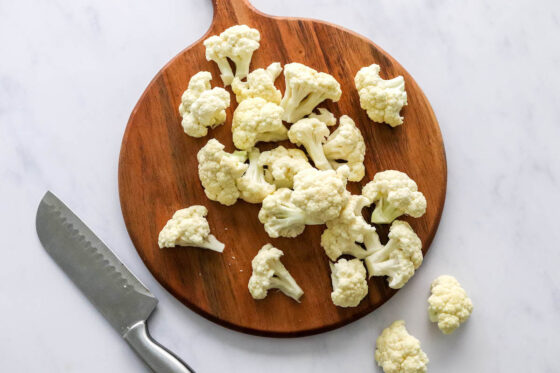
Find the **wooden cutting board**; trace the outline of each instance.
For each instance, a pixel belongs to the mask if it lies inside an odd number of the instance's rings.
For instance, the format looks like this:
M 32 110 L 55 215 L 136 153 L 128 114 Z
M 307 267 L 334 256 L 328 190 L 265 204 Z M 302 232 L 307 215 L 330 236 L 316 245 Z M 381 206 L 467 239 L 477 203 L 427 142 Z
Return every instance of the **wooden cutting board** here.
M 305 19 L 273 17 L 260 13 L 244 0 L 213 0 L 214 18 L 208 33 L 174 58 L 159 72 L 148 86 L 131 114 L 122 143 L 119 166 L 119 190 L 123 216 L 132 241 L 142 259 L 159 282 L 190 309 L 219 324 L 243 332 L 267 336 L 288 337 L 307 335 L 334 329 L 364 316 L 386 302 L 396 291 L 387 287 L 385 278 L 369 279 L 369 294 L 357 308 L 336 308 L 330 300 L 331 284 L 328 260 L 319 244 L 323 226 L 308 226 L 303 234 L 294 239 L 270 239 L 257 217 L 260 206 L 239 201 L 233 206 L 227 207 L 207 199 L 198 178 L 196 154 L 210 138 L 215 137 L 232 152 L 231 118 L 237 103 L 232 93 L 232 106 L 227 110 L 227 124 L 210 131 L 207 137 L 198 139 L 187 136 L 183 131 L 178 110 L 181 94 L 187 87 L 190 77 L 201 70 L 211 71 L 213 77 L 212 86 L 222 86 L 216 63 L 206 61 L 203 40 L 236 24 L 247 24 L 261 32 L 261 47 L 254 53 L 251 70 L 276 62 L 299 62 L 332 75 L 340 82 L 343 94 L 339 103 L 327 102 L 323 104 L 338 117 L 346 113 L 355 120 L 365 138 L 367 149 L 365 160 L 366 176 L 360 183 L 349 183 L 348 189 L 357 195 L 378 170 L 394 169 L 404 171 L 416 181 L 428 201 L 427 213 L 419 219 L 407 219 L 422 240 L 426 252 L 434 236 L 441 216 L 446 190 L 446 159 L 440 129 L 429 102 L 410 74 L 394 59 L 373 43 L 360 35 L 329 23 Z M 359 105 L 359 99 L 353 80 L 358 69 L 373 63 L 381 65 L 381 77 L 386 79 L 401 75 L 405 78 L 409 104 L 403 109 L 404 125 L 393 129 L 386 125 L 373 123 Z M 211 230 L 226 246 L 223 254 L 201 249 L 180 247 L 160 250 L 157 243 L 158 233 L 175 211 L 194 204 L 200 204 L 208 207 Z M 272 290 L 266 299 L 257 301 L 251 298 L 247 286 L 251 271 L 251 260 L 260 248 L 269 242 L 285 252 L 283 262 L 305 292 L 300 304 L 277 292 Z M 387 226 L 378 227 L 382 240 L 386 238 Z M 276 85 L 284 92 L 284 83 L 282 75 Z M 260 144 L 261 149 L 272 147 Z

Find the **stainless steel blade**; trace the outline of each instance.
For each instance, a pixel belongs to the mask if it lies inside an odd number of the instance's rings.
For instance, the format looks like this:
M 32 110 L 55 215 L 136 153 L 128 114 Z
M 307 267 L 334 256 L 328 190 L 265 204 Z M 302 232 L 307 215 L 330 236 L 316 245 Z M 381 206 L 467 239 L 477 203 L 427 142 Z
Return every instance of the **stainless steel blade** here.
M 36 218 L 36 227 L 41 243 L 49 254 L 118 332 L 122 335 L 132 326 L 138 322 L 147 319 L 153 311 L 157 304 L 157 300 L 150 292 L 124 265 L 102 241 L 61 201 L 52 192 L 47 192 L 40 203 Z

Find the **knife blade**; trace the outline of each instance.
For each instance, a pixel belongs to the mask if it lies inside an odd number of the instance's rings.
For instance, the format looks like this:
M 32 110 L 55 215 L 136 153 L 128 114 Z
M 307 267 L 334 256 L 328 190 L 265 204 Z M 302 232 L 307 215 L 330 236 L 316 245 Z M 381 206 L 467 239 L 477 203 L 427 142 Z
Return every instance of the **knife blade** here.
M 154 371 L 163 373 L 180 372 L 194 372 L 188 365 L 151 339 L 145 323 L 154 310 L 158 302 L 148 289 L 136 278 L 116 256 L 70 209 L 51 192 L 47 192 L 39 204 L 36 217 L 36 227 L 40 242 L 51 257 L 113 327 Z

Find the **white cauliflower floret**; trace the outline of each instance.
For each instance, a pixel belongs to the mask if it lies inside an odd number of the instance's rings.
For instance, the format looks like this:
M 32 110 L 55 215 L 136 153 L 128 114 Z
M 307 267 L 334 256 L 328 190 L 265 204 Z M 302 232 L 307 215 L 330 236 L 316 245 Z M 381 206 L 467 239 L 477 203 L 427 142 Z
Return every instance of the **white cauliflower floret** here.
M 280 63 L 276 62 L 271 64 L 265 69 L 260 68 L 253 71 L 247 75 L 246 82 L 242 82 L 239 78 L 235 78 L 232 83 L 232 89 L 236 96 L 237 102 L 240 103 L 245 99 L 259 97 L 273 103 L 280 104 L 282 96 L 281 92 L 275 87 L 274 82 L 280 74 L 282 70 Z
M 230 96 L 228 92 L 222 88 L 216 87 L 211 89 L 210 81 L 212 78 L 210 72 L 202 71 L 191 77 L 187 90 L 183 93 L 179 110 L 182 117 L 182 125 L 185 132 L 189 135 L 195 137 L 202 137 L 207 135 L 209 127 L 213 128 L 224 123 L 226 118 L 226 114 L 225 110 L 230 104 Z
M 248 167 L 248 165 L 244 163 L 246 159 L 246 152 L 240 152 L 228 153 L 224 151 L 225 146 L 215 139 L 211 139 L 207 143 L 197 154 L 199 177 L 207 197 L 211 200 L 217 201 L 227 206 L 234 204 L 239 197 L 240 193 L 236 185 L 236 180 L 241 177 Z
M 331 113 L 328 109 L 324 108 L 318 108 L 319 113 L 318 114 L 314 112 L 313 112 L 306 117 L 311 118 L 315 118 L 320 120 L 328 126 L 332 126 L 336 125 L 336 119 L 333 113 Z
M 389 240 L 385 246 L 381 246 L 365 259 L 365 263 L 370 277 L 375 276 L 388 276 L 388 283 L 390 288 L 397 289 L 402 288 L 414 274 L 416 269 L 423 263 L 422 242 L 407 222 L 396 220 L 391 224 L 389 235 Z
M 329 129 L 321 120 L 314 118 L 305 118 L 298 121 L 291 126 L 288 132 L 288 137 L 291 142 L 299 146 L 303 146 L 306 150 L 309 156 L 313 161 L 316 168 L 320 170 L 329 170 L 333 169 L 326 157 L 322 146 L 325 142 L 330 133 Z
M 349 171 L 347 165 L 335 170 L 322 171 L 311 168 L 300 171 L 294 178 L 292 201 L 296 206 L 304 210 L 309 220 L 314 222 L 314 224 L 322 224 L 339 216 L 341 209 L 345 205 L 348 198 L 346 191 L 346 184 Z
M 331 273 L 331 278 L 333 290 L 331 293 L 331 299 L 336 306 L 343 307 L 356 307 L 368 293 L 368 286 L 366 278 L 366 272 L 363 263 L 358 259 L 347 260 L 341 259 L 335 263 L 330 263 Z
M 160 248 L 180 246 L 190 246 L 208 249 L 219 252 L 223 252 L 224 246 L 214 235 L 210 234 L 210 228 L 206 216 L 208 212 L 205 206 L 197 205 L 196 205 L 176 211 L 171 219 L 166 224 L 159 234 L 158 243 Z
M 363 187 L 362 194 L 368 198 L 376 205 L 371 218 L 372 222 L 380 224 L 386 224 L 390 223 L 395 219 L 404 214 L 417 218 L 423 216 L 426 210 L 426 200 L 423 194 L 419 191 L 416 183 L 405 173 L 394 170 L 387 170 L 382 172 L 378 172 L 370 182 Z
M 251 203 L 261 203 L 266 196 L 274 192 L 276 188 L 265 180 L 263 168 L 259 161 L 260 153 L 259 149 L 254 148 L 248 151 L 249 165 L 246 172 L 242 177 L 237 179 L 237 186 L 240 192 L 241 198 L 245 201 Z
M 286 89 L 280 105 L 284 108 L 284 120 L 290 123 L 294 123 L 305 116 L 311 113 L 315 107 L 325 100 L 330 99 L 335 102 L 339 101 L 341 94 L 340 85 L 333 76 L 325 73 L 319 72 L 309 67 L 299 63 L 285 64 L 284 71 Z
M 443 275 L 435 279 L 431 285 L 431 294 L 428 300 L 429 306 L 428 310 L 430 321 L 437 322 L 440 330 L 445 334 L 450 334 L 469 318 L 473 310 L 473 305 L 471 300 L 467 295 L 465 291 L 457 280 L 453 276 Z
M 309 220 L 304 210 L 294 204 L 291 199 L 293 191 L 287 188 L 281 188 L 266 197 L 262 202 L 262 206 L 258 215 L 259 220 L 264 226 L 265 230 L 271 238 L 284 237 L 296 237 L 304 231 L 306 224 L 310 224 L 315 222 Z
M 287 149 L 283 146 L 279 146 L 271 150 L 263 152 L 260 157 L 259 161 L 265 169 L 265 177 L 268 182 L 274 184 L 279 188 L 292 188 L 293 184 L 293 178 L 299 171 L 312 167 L 307 158 L 304 152 L 298 149 Z
M 303 291 L 279 259 L 285 254 L 270 244 L 265 244 L 259 251 L 252 261 L 252 269 L 253 271 L 248 284 L 249 292 L 254 299 L 264 299 L 267 295 L 269 289 L 278 289 L 286 295 L 299 302 L 299 300 L 303 294 Z
M 344 114 L 339 121 L 339 126 L 335 131 L 331 133 L 323 147 L 324 153 L 333 168 L 337 168 L 345 164 L 349 167 L 350 171 L 349 177 L 349 181 L 359 181 L 364 177 L 365 173 L 364 159 L 366 148 L 363 136 L 351 118 Z M 346 162 L 337 162 L 341 160 Z
M 206 58 L 208 61 L 213 60 L 218 66 L 221 74 L 221 78 L 225 86 L 231 84 L 234 78 L 244 79 L 248 75 L 251 59 L 254 51 L 259 48 L 260 34 L 258 30 L 251 28 L 246 25 L 235 25 L 222 32 L 219 36 L 215 35 L 210 37 L 203 42 L 206 49 Z M 235 65 L 235 77 L 228 61 L 228 57 Z
M 420 341 L 409 334 L 403 320 L 398 320 L 393 323 L 381 333 L 376 342 L 375 359 L 385 373 L 423 373 L 427 372 L 428 357 L 421 349 Z
M 321 244 L 330 260 L 334 262 L 342 255 L 350 255 L 361 260 L 374 252 L 373 251 L 380 248 L 379 238 L 374 227 L 368 224 L 364 219 L 361 213 L 362 209 L 369 204 L 369 200 L 363 196 L 357 195 L 350 195 L 345 205 L 337 218 L 326 222 L 327 228 L 323 233 L 321 237 Z M 365 249 L 361 246 L 365 246 Z
M 395 127 L 403 123 L 403 119 L 400 115 L 400 111 L 403 106 L 407 105 L 407 95 L 405 89 L 405 83 L 403 77 L 399 76 L 390 80 L 383 80 L 379 75 L 380 68 L 379 65 L 373 64 L 369 66 L 361 68 L 355 76 L 355 84 L 359 94 L 361 108 L 367 111 L 369 118 L 375 122 L 381 123 L 385 122 L 391 126 Z
M 241 102 L 234 112 L 232 124 L 233 142 L 237 148 L 245 150 L 254 147 L 257 142 L 262 141 L 266 142 L 286 140 L 288 131 L 282 122 L 281 118 L 283 110 L 280 106 L 260 98 L 250 98 Z

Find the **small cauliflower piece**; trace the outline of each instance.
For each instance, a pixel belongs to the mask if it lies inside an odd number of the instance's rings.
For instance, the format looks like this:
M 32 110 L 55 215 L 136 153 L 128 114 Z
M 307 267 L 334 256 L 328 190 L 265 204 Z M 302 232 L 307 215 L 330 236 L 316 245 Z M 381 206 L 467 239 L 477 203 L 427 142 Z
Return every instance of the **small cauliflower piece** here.
M 361 213 L 362 209 L 369 204 L 369 200 L 361 195 L 349 195 L 347 202 L 337 218 L 326 222 L 327 228 L 322 234 L 321 239 L 321 245 L 325 251 L 330 260 L 334 262 L 342 255 L 350 255 L 359 259 L 363 259 L 374 252 L 373 251 L 380 248 L 380 244 L 376 229 L 365 221 Z M 360 245 L 365 245 L 365 249 Z
M 423 216 L 426 210 L 426 200 L 423 194 L 419 191 L 416 183 L 405 173 L 394 170 L 388 170 L 376 173 L 372 181 L 365 185 L 362 190 L 362 194 L 368 198 L 376 205 L 371 218 L 372 223 L 385 224 L 391 223 L 395 219 L 404 214 L 417 218 Z
M 275 184 L 277 188 L 292 188 L 293 184 L 293 178 L 299 171 L 312 167 L 307 158 L 304 152 L 298 149 L 287 149 L 283 146 L 279 146 L 271 150 L 263 152 L 258 160 L 264 168 L 265 166 L 265 177 L 268 182 Z
M 400 111 L 403 106 L 407 105 L 407 95 L 405 89 L 405 83 L 403 77 L 399 76 L 390 80 L 384 80 L 379 76 L 380 66 L 375 64 L 361 68 L 355 76 L 355 84 L 359 94 L 361 108 L 367 111 L 369 118 L 375 122 L 382 123 L 384 122 L 393 127 L 403 124 L 403 117 L 400 116 Z
M 208 132 L 208 128 L 213 128 L 224 123 L 226 118 L 226 114 L 225 110 L 230 104 L 230 96 L 228 92 L 222 88 L 216 87 L 212 89 L 210 83 L 212 77 L 210 72 L 202 71 L 191 77 L 187 90 L 184 91 L 179 108 L 179 112 L 182 117 L 182 125 L 185 133 L 193 137 L 201 137 L 206 136 Z
M 336 306 L 343 307 L 356 307 L 368 293 L 368 286 L 366 278 L 366 271 L 362 262 L 358 259 L 347 260 L 341 259 L 335 263 L 329 263 L 331 270 L 331 278 L 333 290 L 331 293 L 331 299 Z
M 372 254 L 365 258 L 365 263 L 370 277 L 375 276 L 388 276 L 388 283 L 390 288 L 397 289 L 402 288 L 414 274 L 416 269 L 423 263 L 422 242 L 407 222 L 396 220 L 391 224 L 389 235 L 389 240 L 386 245 L 381 247 Z
M 262 206 L 258 215 L 259 220 L 264 226 L 265 230 L 271 238 L 284 237 L 288 237 L 292 238 L 297 236 L 304 231 L 306 223 L 313 223 L 313 221 L 309 221 L 304 210 L 294 204 L 291 199 L 293 191 L 287 188 L 281 188 L 266 197 L 262 202 Z
M 443 275 L 435 279 L 431 285 L 431 294 L 428 299 L 429 307 L 428 309 L 430 321 L 437 322 L 440 330 L 445 334 L 450 334 L 469 318 L 473 310 L 473 305 L 471 300 L 467 295 L 465 291 L 457 280 L 453 276 Z
M 356 126 L 354 121 L 348 115 L 343 115 L 339 121 L 339 126 L 335 131 L 331 133 L 323 147 L 324 153 L 331 165 L 335 169 L 345 164 L 350 168 L 349 181 L 359 182 L 364 176 L 365 172 L 364 160 L 366 149 L 365 142 L 360 130 Z M 346 162 L 338 162 L 341 160 Z
M 281 92 L 274 85 L 275 81 L 280 74 L 282 70 L 280 63 L 276 62 L 271 64 L 265 69 L 260 68 L 255 70 L 248 74 L 246 82 L 242 82 L 239 78 L 235 78 L 232 83 L 232 89 L 236 96 L 237 102 L 240 103 L 245 99 L 258 97 L 270 102 L 277 104 L 280 104 L 282 96 Z
M 304 210 L 308 218 L 307 224 L 322 224 L 339 216 L 340 212 L 348 199 L 348 195 L 346 190 L 346 186 L 349 170 L 347 166 L 343 166 L 336 170 L 321 171 L 311 168 L 303 170 L 296 174 L 294 178 L 293 192 L 291 199 L 294 205 Z
M 209 249 L 218 252 L 223 252 L 224 246 L 214 235 L 210 234 L 210 228 L 206 218 L 208 211 L 206 207 L 199 205 L 193 205 L 193 206 L 176 211 L 173 216 L 166 224 L 159 234 L 158 243 L 160 248 L 180 246 L 188 246 Z
M 288 137 L 291 142 L 299 146 L 303 146 L 317 169 L 322 170 L 331 170 L 332 166 L 327 159 L 323 149 L 323 145 L 326 141 L 330 133 L 328 128 L 325 123 L 318 119 L 314 118 L 305 118 L 298 121 L 291 126 L 288 132 Z
M 245 173 L 242 177 L 238 178 L 236 182 L 242 199 L 247 202 L 252 203 L 261 203 L 266 196 L 273 193 L 276 189 L 274 185 L 270 184 L 265 180 L 263 168 L 259 161 L 260 153 L 259 149 L 253 148 L 248 151 L 249 165 Z
M 421 348 L 420 341 L 416 338 L 410 335 L 406 329 L 405 323 L 402 319 L 394 322 L 381 333 L 376 342 L 375 359 L 385 373 L 423 373 L 427 372 L 428 357 Z
M 221 78 L 225 86 L 230 85 L 234 78 L 244 79 L 248 74 L 250 64 L 254 51 L 259 48 L 260 34 L 258 30 L 251 28 L 246 25 L 235 25 L 225 30 L 219 35 L 215 35 L 210 37 L 203 42 L 206 49 L 206 59 L 214 61 L 218 66 L 221 74 Z M 228 58 L 235 64 L 235 77 L 232 70 Z
M 340 99 L 341 93 L 340 85 L 333 76 L 325 73 L 319 72 L 309 67 L 299 63 L 285 64 L 284 71 L 286 89 L 281 102 L 284 112 L 283 120 L 290 123 L 294 123 L 312 112 L 316 106 L 325 100 L 329 99 L 336 103 Z
M 215 139 L 211 139 L 207 143 L 197 154 L 199 178 L 204 189 L 206 196 L 211 200 L 217 201 L 227 206 L 233 205 L 237 200 L 240 194 L 236 184 L 236 180 L 241 177 L 248 167 L 248 165 L 244 163 L 246 159 L 246 152 L 239 152 L 229 153 L 224 151 L 225 146 Z
M 336 119 L 333 113 L 331 113 L 328 109 L 324 108 L 318 108 L 319 113 L 317 113 L 313 112 L 306 117 L 311 118 L 315 118 L 320 120 L 328 126 L 332 126 L 336 125 Z
M 248 284 L 249 292 L 254 299 L 264 299 L 267 295 L 269 289 L 277 289 L 298 302 L 303 294 L 303 291 L 279 259 L 285 254 L 270 244 L 265 244 L 259 251 L 252 261 L 252 269 L 253 271 Z
M 280 106 L 260 98 L 250 98 L 241 102 L 234 112 L 232 124 L 233 142 L 237 148 L 244 150 L 254 147 L 257 142 L 262 141 L 266 142 L 286 140 L 288 131 L 282 122 L 281 118 L 283 110 Z

